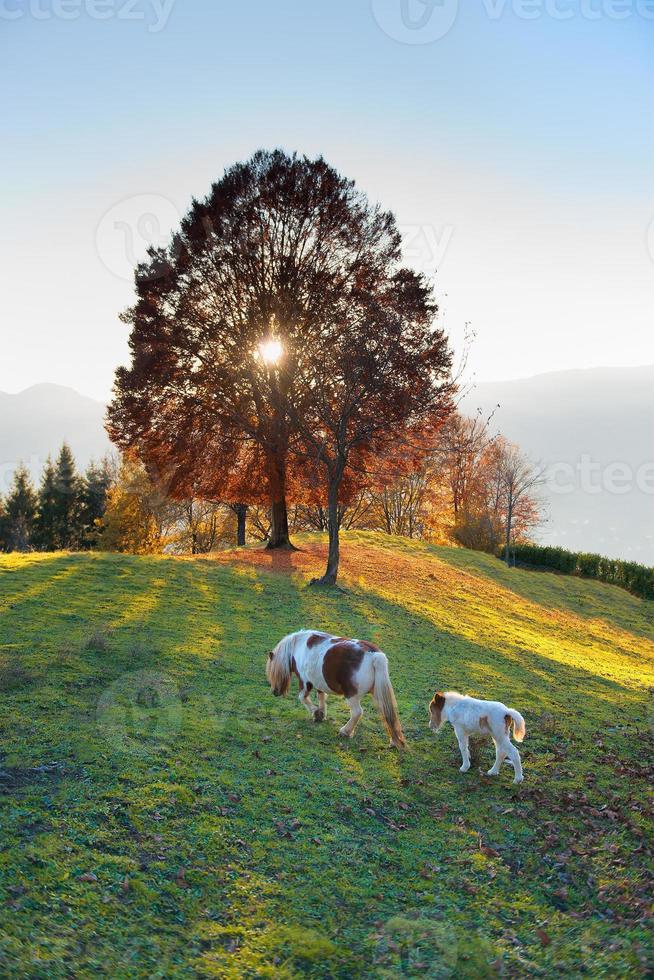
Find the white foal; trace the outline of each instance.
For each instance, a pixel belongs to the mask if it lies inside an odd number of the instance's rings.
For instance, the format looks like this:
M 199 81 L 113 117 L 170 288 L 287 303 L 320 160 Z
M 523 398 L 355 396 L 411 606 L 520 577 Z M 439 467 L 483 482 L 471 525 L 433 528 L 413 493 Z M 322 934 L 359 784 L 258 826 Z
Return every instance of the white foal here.
M 430 720 L 429 724 L 430 730 L 437 731 L 448 721 L 454 729 L 461 753 L 462 761 L 461 772 L 467 772 L 470 768 L 469 739 L 471 735 L 490 736 L 495 744 L 496 756 L 494 766 L 486 773 L 490 776 L 498 775 L 503 762 L 508 759 L 514 769 L 515 774 L 514 783 L 522 783 L 523 775 L 520 754 L 511 740 L 511 728 L 513 724 L 516 741 L 522 742 L 526 734 L 525 722 L 521 714 L 499 702 L 486 701 L 462 695 L 457 692 L 437 692 L 429 705 Z

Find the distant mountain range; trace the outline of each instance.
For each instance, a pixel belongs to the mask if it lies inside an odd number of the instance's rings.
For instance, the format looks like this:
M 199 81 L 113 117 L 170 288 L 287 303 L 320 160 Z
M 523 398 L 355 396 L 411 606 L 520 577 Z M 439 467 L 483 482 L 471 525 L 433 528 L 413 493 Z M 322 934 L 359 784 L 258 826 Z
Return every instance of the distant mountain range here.
M 491 427 L 519 444 L 533 459 L 548 466 L 548 483 L 543 492 L 548 519 L 540 533 L 541 541 L 578 550 L 588 550 L 654 565 L 654 365 L 640 368 L 610 368 L 550 373 L 523 380 L 479 384 L 463 399 L 461 410 L 471 415 L 479 408 L 488 415 L 496 408 Z M 38 384 L 18 394 L 0 393 L 0 492 L 7 491 L 15 465 L 22 459 L 37 480 L 48 454 L 55 455 L 64 439 L 69 443 L 82 470 L 92 458 L 99 458 L 112 449 L 103 427 L 105 405 L 55 384 Z
M 0 492 L 6 492 L 19 461 L 25 463 L 35 480 L 39 479 L 42 468 L 49 454 L 55 456 L 64 440 L 70 445 L 80 469 L 85 469 L 92 458 L 99 459 L 112 448 L 104 429 L 103 419 L 106 408 L 102 403 L 81 395 L 72 389 L 54 384 L 37 384 L 17 394 L 0 393 Z
M 464 399 L 461 408 L 469 415 L 479 407 L 486 415 L 497 406 L 491 427 L 520 445 L 533 459 L 548 466 L 548 483 L 544 491 L 549 520 L 540 533 L 540 540 L 575 550 L 593 551 L 654 566 L 654 365 L 634 368 L 603 368 L 544 374 L 525 380 L 478 384 Z

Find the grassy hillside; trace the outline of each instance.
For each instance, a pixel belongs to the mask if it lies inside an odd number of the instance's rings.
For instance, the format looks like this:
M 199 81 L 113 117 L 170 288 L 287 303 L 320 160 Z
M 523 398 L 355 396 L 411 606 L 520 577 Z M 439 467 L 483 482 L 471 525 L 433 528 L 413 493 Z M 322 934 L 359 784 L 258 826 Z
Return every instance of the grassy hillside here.
M 65 554 L 0 557 L 0 974 L 27 977 L 112 976 L 323 977 L 645 976 L 654 970 L 651 911 L 654 642 L 654 606 L 609 586 L 542 573 L 507 570 L 490 557 L 363 534 L 349 534 L 344 549 L 343 592 L 308 589 L 305 581 L 323 562 L 324 543 L 306 538 L 298 555 L 271 555 L 254 551 L 196 560 Z M 372 702 L 352 743 L 337 738 L 348 709 L 331 698 L 326 725 L 314 726 L 295 699 L 276 700 L 265 686 L 265 652 L 285 633 L 307 625 L 374 640 L 386 651 L 411 751 L 402 756 L 388 749 Z M 526 782 L 514 788 L 509 766 L 495 781 L 480 775 L 492 762 L 491 746 L 480 745 L 464 777 L 451 728 L 434 737 L 427 729 L 427 702 L 437 686 L 504 700 L 523 711 L 529 732 L 522 751 Z

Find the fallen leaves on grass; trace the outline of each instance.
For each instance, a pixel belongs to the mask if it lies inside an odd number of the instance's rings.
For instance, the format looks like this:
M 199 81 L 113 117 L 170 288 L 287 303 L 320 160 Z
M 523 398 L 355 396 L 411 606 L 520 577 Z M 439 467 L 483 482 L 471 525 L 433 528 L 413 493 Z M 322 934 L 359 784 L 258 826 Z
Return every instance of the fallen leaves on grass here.
M 501 856 L 498 851 L 483 843 L 481 836 L 480 835 L 478 842 L 479 851 L 485 856 L 489 858 L 500 858 Z

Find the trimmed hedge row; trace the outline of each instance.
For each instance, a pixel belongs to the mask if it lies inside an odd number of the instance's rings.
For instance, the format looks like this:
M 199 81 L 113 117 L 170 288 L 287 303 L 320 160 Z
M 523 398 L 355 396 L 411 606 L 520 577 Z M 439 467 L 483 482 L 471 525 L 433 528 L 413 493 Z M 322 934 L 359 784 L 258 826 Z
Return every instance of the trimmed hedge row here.
M 528 544 L 518 544 L 511 547 L 511 556 L 519 563 L 548 568 L 565 574 L 594 579 L 618 586 L 643 599 L 654 599 L 654 569 L 637 563 L 606 558 L 596 554 L 574 553 L 561 548 Z M 506 557 L 504 548 L 501 557 Z

